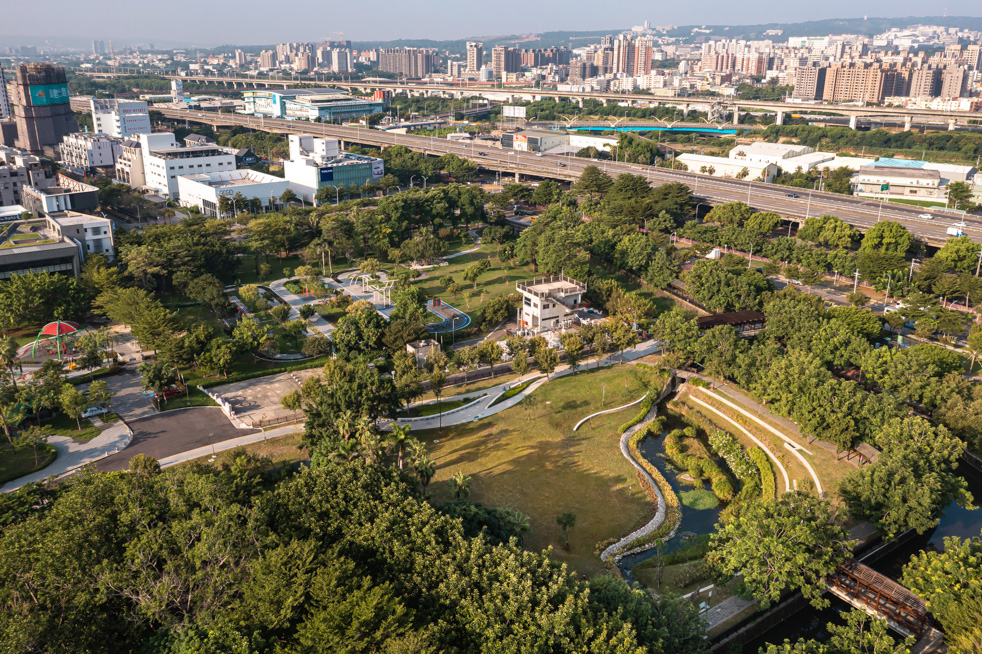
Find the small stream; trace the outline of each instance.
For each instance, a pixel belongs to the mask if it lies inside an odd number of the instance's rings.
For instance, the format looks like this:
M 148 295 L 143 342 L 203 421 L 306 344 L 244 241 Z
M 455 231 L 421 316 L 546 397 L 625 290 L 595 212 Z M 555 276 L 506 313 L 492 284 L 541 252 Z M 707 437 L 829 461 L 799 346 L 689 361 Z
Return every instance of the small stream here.
M 646 460 L 653 464 L 663 475 L 676 494 L 681 498 L 682 493 L 696 489 L 691 485 L 680 482 L 676 477 L 682 472 L 673 466 L 666 458 L 664 451 L 664 435 L 674 429 L 684 427 L 685 423 L 675 414 L 670 412 L 662 412 L 667 418 L 660 438 L 647 438 L 641 443 L 639 450 Z M 726 506 L 720 505 L 711 509 L 698 510 L 681 505 L 681 522 L 675 536 L 665 544 L 662 553 L 669 553 L 692 542 L 696 535 L 714 532 L 721 510 Z M 652 549 L 620 559 L 619 567 L 625 578 L 634 581 L 631 571 L 636 565 L 656 555 L 656 549 Z M 709 484 L 702 484 L 706 489 Z

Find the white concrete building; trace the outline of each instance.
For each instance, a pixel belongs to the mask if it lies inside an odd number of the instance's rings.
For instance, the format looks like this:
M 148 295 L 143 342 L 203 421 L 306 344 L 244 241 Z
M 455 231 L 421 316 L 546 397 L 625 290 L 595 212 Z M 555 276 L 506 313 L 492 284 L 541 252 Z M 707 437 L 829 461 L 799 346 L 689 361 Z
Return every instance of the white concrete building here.
M 119 138 L 124 138 L 134 135 L 151 133 L 151 129 L 148 105 L 145 101 L 119 100 L 113 99 L 98 99 L 92 98 L 90 103 L 95 133 L 102 133 Z
M 534 279 L 530 282 L 517 282 L 516 287 L 522 296 L 522 304 L 519 311 L 519 327 L 537 334 L 545 331 L 572 326 L 575 312 L 584 307 L 582 299 L 587 289 L 586 284 L 565 276 L 565 275 L 547 277 L 542 279 Z
M 789 167 L 787 160 L 813 153 L 813 149 L 807 146 L 761 142 L 755 142 L 750 144 L 737 146 L 730 151 L 729 158 L 739 162 L 759 164 L 773 164 L 785 170 L 793 171 L 794 167 Z M 833 155 L 829 154 L 829 159 Z
M 224 172 L 202 173 L 178 177 L 177 182 L 180 205 L 187 207 L 195 206 L 205 215 L 215 217 L 225 217 L 219 215 L 219 201 L 222 196 L 231 199 L 239 194 L 247 200 L 257 197 L 264 208 L 270 208 L 271 203 L 275 206 L 278 202 L 278 198 L 291 186 L 289 181 L 279 177 L 247 169 Z M 239 206 L 233 208 L 242 211 L 245 207 Z
M 941 174 L 936 170 L 932 170 L 874 165 L 862 168 L 854 179 L 854 194 L 858 196 L 884 199 L 901 198 L 924 200 L 945 201 L 945 195 L 941 187 Z
M 335 191 L 335 197 L 339 196 L 341 187 L 353 186 L 358 187 L 370 181 L 378 181 L 384 174 L 384 161 L 379 158 L 342 152 L 338 139 L 321 138 L 308 135 L 299 135 L 289 134 L 290 160 L 284 162 L 284 175 L 293 191 L 306 202 L 314 203 L 319 188 L 328 187 Z
M 173 133 L 139 134 L 141 146 L 145 184 L 171 200 L 178 200 L 178 186 L 177 177 L 202 173 L 230 172 L 236 170 L 234 151 L 217 145 L 210 145 L 194 147 L 183 147 L 176 141 Z
M 72 211 L 67 211 L 62 213 L 46 217 L 47 227 L 61 238 L 68 240 L 77 244 L 81 251 L 81 261 L 85 261 L 85 256 L 89 254 L 102 254 L 111 260 L 114 258 L 114 241 L 112 225 L 112 220 Z
M 676 156 L 676 161 L 686 165 L 688 172 L 707 174 L 716 177 L 741 178 L 750 181 L 759 181 L 770 182 L 777 173 L 779 167 L 772 163 L 762 163 L 719 157 L 687 153 Z
M 121 151 L 119 141 L 104 134 L 79 132 L 64 136 L 60 151 L 62 163 L 67 167 L 75 170 L 86 171 L 96 168 L 115 166 L 116 160 Z

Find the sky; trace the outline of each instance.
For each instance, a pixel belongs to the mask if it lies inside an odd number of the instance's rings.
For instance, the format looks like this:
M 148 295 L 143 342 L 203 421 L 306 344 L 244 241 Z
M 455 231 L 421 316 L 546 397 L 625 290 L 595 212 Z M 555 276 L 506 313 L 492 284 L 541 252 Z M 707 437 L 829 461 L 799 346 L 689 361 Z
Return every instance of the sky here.
M 399 38 L 448 40 L 468 37 L 562 30 L 623 29 L 649 20 L 652 25 L 729 24 L 754 24 L 868 16 L 897 17 L 944 13 L 951 16 L 982 16 L 980 0 L 943 0 L 938 4 L 912 0 L 826 0 L 822 2 L 742 2 L 735 0 L 698 0 L 694 2 L 657 3 L 628 0 L 601 2 L 594 0 L 408 0 L 237 0 L 213 3 L 208 0 L 88 0 L 82 2 L 63 0 L 0 0 L 0 44 L 15 45 L 40 39 L 88 41 L 94 38 L 113 39 L 120 43 L 191 44 L 204 46 L 226 44 L 267 44 L 286 41 L 314 41 L 334 37 L 339 30 L 353 41 L 390 40 Z

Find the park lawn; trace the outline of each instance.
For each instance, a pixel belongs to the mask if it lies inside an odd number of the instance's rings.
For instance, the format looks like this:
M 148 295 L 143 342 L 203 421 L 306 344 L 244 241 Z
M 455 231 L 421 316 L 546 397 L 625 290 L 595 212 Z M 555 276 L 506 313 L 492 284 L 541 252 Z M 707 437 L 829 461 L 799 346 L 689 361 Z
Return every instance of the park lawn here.
M 181 395 L 170 398 L 161 403 L 161 411 L 190 407 L 217 406 L 217 403 L 202 391 L 195 387 L 191 387 L 187 396 Z
M 463 394 L 469 394 L 483 390 L 505 383 L 518 380 L 520 376 L 514 373 L 500 374 L 496 374 L 496 378 L 491 378 L 483 379 L 479 381 L 473 381 L 466 384 L 445 387 L 443 395 L 444 400 Z M 436 398 L 431 392 L 426 392 L 414 401 L 420 401 Z
M 210 307 L 203 305 L 195 305 L 189 306 L 177 307 L 173 309 L 175 313 L 177 320 L 186 326 L 192 328 L 197 325 L 204 325 L 213 327 L 220 333 L 224 333 L 225 324 L 218 315 Z
M 42 421 L 41 426 L 45 434 L 51 436 L 62 436 L 71 438 L 82 441 L 88 441 L 100 434 L 100 430 L 87 419 L 80 419 L 82 429 L 80 431 L 75 420 L 64 413 L 60 413 L 49 420 Z
M 889 202 L 914 206 L 932 208 L 942 208 L 947 205 L 943 202 L 938 202 L 926 200 L 900 199 L 901 198 L 890 198 Z
M 5 483 L 43 469 L 54 461 L 57 455 L 57 450 L 53 446 L 44 444 L 39 447 L 38 455 L 36 461 L 33 448 L 27 447 L 15 449 L 7 443 L 1 443 L 0 448 L 0 483 Z
M 299 266 L 305 265 L 299 256 L 289 256 L 281 259 L 275 256 L 269 256 L 270 273 L 261 281 L 256 273 L 255 255 L 247 254 L 239 257 L 239 265 L 237 271 L 237 285 L 264 284 L 286 277 L 283 272 L 283 268 L 289 268 L 291 273 Z
M 8 329 L 3 332 L 5 336 L 13 339 L 19 347 L 35 341 L 43 325 L 37 324 Z
M 524 543 L 531 551 L 554 547 L 553 556 L 583 574 L 595 575 L 606 571 L 595 553 L 597 543 L 624 536 L 646 522 L 655 511 L 637 480 L 633 466 L 620 454 L 618 426 L 624 419 L 620 412 L 597 417 L 575 432 L 571 428 L 584 416 L 636 400 L 644 391 L 633 366 L 617 366 L 554 379 L 533 393 L 534 407 L 517 406 L 470 424 L 414 434 L 425 441 L 438 470 L 430 488 L 436 504 L 453 499 L 449 479 L 459 471 L 472 477 L 470 499 L 492 507 L 516 509 L 529 516 L 532 528 Z M 562 534 L 555 517 L 570 510 L 578 516 L 570 535 L 571 552 L 564 551 Z M 606 392 L 606 403 L 601 407 L 601 394 Z
M 324 303 L 316 303 L 312 305 L 314 308 L 316 313 L 326 320 L 328 323 L 334 324 L 339 320 L 346 315 L 346 309 L 347 308 L 333 302 L 328 302 Z
M 420 417 L 433 416 L 439 413 L 444 413 L 470 403 L 485 395 L 478 395 L 469 398 L 454 400 L 445 398 L 439 402 L 433 402 L 408 408 L 403 412 L 405 417 Z

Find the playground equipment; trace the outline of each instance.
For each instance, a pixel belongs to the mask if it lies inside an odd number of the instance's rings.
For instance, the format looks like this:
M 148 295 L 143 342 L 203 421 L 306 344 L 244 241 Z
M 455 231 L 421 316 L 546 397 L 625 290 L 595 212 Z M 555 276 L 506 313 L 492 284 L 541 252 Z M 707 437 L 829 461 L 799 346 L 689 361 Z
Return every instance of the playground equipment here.
M 68 356 L 68 345 L 73 344 L 80 331 L 80 326 L 75 323 L 64 321 L 55 321 L 47 324 L 40 330 L 30 350 L 31 356 L 34 357 L 39 346 L 43 348 L 54 345 L 54 349 L 46 352 L 51 355 L 57 355 L 57 360 L 62 361 L 63 355 Z
M 357 282 L 361 285 L 363 294 L 372 291 L 372 303 L 384 307 L 392 306 L 391 291 L 394 285 L 394 280 L 389 280 L 384 282 L 380 282 L 374 279 L 371 275 L 364 274 L 357 277 Z

